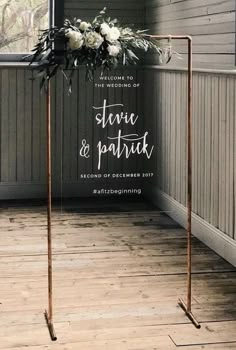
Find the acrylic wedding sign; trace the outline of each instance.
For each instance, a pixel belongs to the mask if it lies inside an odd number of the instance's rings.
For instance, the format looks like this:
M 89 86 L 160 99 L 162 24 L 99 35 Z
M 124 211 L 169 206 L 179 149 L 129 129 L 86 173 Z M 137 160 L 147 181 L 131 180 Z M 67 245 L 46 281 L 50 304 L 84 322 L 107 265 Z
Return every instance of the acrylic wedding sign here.
M 94 195 L 98 196 L 125 195 L 142 195 L 142 182 L 148 178 L 155 176 L 151 170 L 152 159 L 155 149 L 155 145 L 149 128 L 145 126 L 145 122 L 142 97 L 143 95 L 143 71 L 138 68 L 136 69 L 126 69 L 115 71 L 102 75 L 96 75 L 93 85 L 93 98 L 85 108 L 88 114 L 87 121 L 91 126 L 90 135 L 85 133 L 79 143 L 79 156 L 84 159 L 83 166 L 87 171 L 80 170 L 80 181 L 84 181 L 84 183 L 91 183 L 92 187 L 88 186 L 88 196 Z

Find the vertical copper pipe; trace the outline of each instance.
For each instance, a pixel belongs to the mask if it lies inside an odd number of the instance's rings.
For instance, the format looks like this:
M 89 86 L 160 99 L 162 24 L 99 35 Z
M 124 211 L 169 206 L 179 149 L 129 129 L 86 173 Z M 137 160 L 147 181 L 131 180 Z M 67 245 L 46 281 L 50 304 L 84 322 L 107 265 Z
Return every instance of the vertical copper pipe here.
M 190 36 L 188 39 L 188 98 L 187 131 L 188 135 L 187 136 L 187 184 L 188 182 L 187 191 L 187 217 L 188 215 L 187 224 L 187 312 L 191 312 L 191 302 L 192 294 L 191 281 L 192 267 L 191 250 L 192 216 L 192 39 Z
M 50 80 L 48 81 L 47 98 L 47 194 L 48 198 L 47 213 L 47 229 L 48 237 L 47 235 L 48 245 L 48 314 L 49 322 L 52 322 L 53 317 L 52 296 L 52 248 L 51 225 L 51 216 L 52 206 L 51 202 L 52 192 L 51 169 L 51 104 L 50 97 L 51 91 Z
M 167 39 L 188 40 L 188 96 L 187 119 L 187 182 L 187 305 L 180 297 L 179 304 L 184 311 L 188 317 L 198 329 L 201 327 L 191 311 L 192 287 L 192 272 L 191 245 L 192 223 L 192 37 L 183 35 L 147 35 L 148 37 L 156 39 Z

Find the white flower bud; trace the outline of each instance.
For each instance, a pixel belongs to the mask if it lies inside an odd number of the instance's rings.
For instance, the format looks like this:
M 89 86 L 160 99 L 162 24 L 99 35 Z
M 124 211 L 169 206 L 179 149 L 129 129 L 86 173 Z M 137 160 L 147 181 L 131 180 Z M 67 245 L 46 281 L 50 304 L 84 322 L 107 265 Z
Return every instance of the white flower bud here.
M 121 48 L 119 47 L 121 46 L 115 45 L 109 45 L 107 49 L 108 49 L 109 55 L 115 57 L 119 54 Z
M 105 23 L 105 22 L 101 24 L 100 29 L 101 34 L 105 36 L 106 35 L 108 34 L 111 28 L 110 27 L 107 23 Z
M 80 24 L 79 28 L 81 31 L 85 31 L 91 27 L 91 24 L 84 21 L 83 20 Z
M 98 49 L 100 47 L 104 40 L 102 36 L 99 33 L 95 32 L 88 32 L 85 37 L 85 45 L 93 49 Z
M 110 41 L 108 42 L 113 42 L 119 39 L 120 35 L 120 32 L 118 28 L 116 27 L 112 27 L 106 35 L 106 40 Z
M 69 30 L 65 35 L 69 40 L 68 44 L 69 48 L 73 50 L 74 49 L 80 49 L 83 44 L 83 36 L 79 31 Z

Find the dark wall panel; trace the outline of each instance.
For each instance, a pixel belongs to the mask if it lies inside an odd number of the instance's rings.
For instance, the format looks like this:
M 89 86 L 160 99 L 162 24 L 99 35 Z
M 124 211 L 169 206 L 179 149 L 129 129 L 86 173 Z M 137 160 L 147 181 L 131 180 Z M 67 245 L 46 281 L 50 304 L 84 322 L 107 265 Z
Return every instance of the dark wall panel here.
M 121 0 L 122 1 L 114 0 L 106 0 L 102 1 L 94 0 L 83 1 L 71 0 L 65 0 L 65 17 L 70 18 L 78 17 L 82 19 L 89 20 L 93 19 L 97 14 L 97 13 L 105 7 L 107 7 L 107 14 L 112 17 L 117 18 L 123 23 L 128 24 L 135 24 L 135 26 L 143 26 L 144 20 L 144 0 L 127 0 L 129 1 Z
M 123 155 L 119 160 L 109 152 L 102 156 L 100 169 L 98 169 L 98 150 L 97 146 L 100 140 L 106 146 L 110 144 L 108 137 L 117 137 L 120 128 L 123 134 L 142 134 L 144 119 L 140 96 L 142 96 L 142 86 L 139 88 L 107 87 L 108 81 L 101 88 L 95 85 L 101 82 L 98 71 L 93 82 L 86 82 L 85 77 L 85 69 L 81 68 L 74 76 L 72 84 L 72 94 L 68 94 L 68 87 L 67 82 L 63 74 L 59 73 L 56 78 L 52 80 L 52 92 L 51 96 L 52 110 L 52 141 L 53 195 L 58 196 L 68 196 L 91 195 L 91 189 L 94 185 L 94 179 L 82 179 L 81 174 L 109 174 L 127 172 L 137 172 L 141 166 L 140 157 L 133 155 L 127 160 Z M 33 72 L 29 69 L 0 69 L 0 113 L 1 143 L 0 154 L 1 158 L 0 169 L 0 198 L 29 197 L 45 196 L 46 184 L 46 99 L 45 93 L 40 93 L 39 80 L 32 80 Z M 138 122 L 133 126 L 125 123 L 109 125 L 103 129 L 96 122 L 96 110 L 92 107 L 102 107 L 105 99 L 108 105 L 123 104 L 125 107 L 115 107 L 108 111 L 114 114 L 123 112 L 139 114 Z M 116 76 L 132 76 L 135 82 L 143 83 L 143 72 L 137 68 L 124 68 L 104 75 L 108 78 Z M 81 157 L 80 152 L 84 138 L 90 146 L 90 155 L 88 159 Z M 98 186 L 111 184 L 116 187 L 125 182 L 123 179 L 109 182 L 103 178 L 97 181 Z M 129 179 L 129 183 L 135 183 L 134 179 Z

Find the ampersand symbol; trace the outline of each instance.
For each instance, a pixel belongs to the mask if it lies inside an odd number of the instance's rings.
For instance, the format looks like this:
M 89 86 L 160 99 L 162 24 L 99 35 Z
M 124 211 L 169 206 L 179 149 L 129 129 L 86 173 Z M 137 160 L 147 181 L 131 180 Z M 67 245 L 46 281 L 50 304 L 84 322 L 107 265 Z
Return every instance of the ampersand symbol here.
M 89 157 L 90 146 L 84 138 L 82 141 L 82 146 L 80 150 L 80 156 L 82 157 L 89 158 L 90 156 Z

